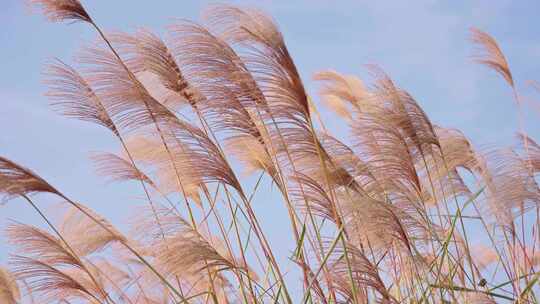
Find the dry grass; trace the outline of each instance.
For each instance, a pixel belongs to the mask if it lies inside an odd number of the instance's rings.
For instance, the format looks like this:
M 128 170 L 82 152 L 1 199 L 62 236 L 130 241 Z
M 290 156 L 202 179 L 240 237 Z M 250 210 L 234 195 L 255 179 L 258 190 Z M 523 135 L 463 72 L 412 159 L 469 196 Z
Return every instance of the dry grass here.
M 370 65 L 371 81 L 332 71 L 319 72 L 314 77 L 321 85 L 320 97 L 350 128 L 350 143 L 340 141 L 326 129 L 308 95 L 280 31 L 272 19 L 260 11 L 224 5 L 211 6 L 205 13 L 204 24 L 182 21 L 171 25 L 166 40 L 148 31 L 105 34 L 77 0 L 32 0 L 51 21 L 80 21 L 95 29 L 101 40 L 79 52 L 76 69 L 57 59 L 46 71 L 53 107 L 65 116 L 104 126 L 118 141 L 122 150 L 92 155 L 99 173 L 112 182 L 131 182 L 141 187 L 147 204 L 131 221 L 131 232 L 123 233 L 100 215 L 68 197 L 32 171 L 0 157 L 0 192 L 8 198 L 22 198 L 44 219 L 50 231 L 14 222 L 5 232 L 17 250 L 4 268 L 0 268 L 0 303 L 294 303 L 377 303 L 492 303 L 503 301 L 537 304 L 540 228 L 540 192 L 535 178 L 540 169 L 540 146 L 520 127 L 517 146 L 483 150 L 476 149 L 461 131 L 434 125 L 415 99 L 379 68 Z M 287 210 L 295 249 L 270 244 L 259 219 L 252 207 L 254 193 L 277 189 Z M 511 88 L 519 108 L 520 104 L 510 66 L 493 36 L 473 28 L 472 41 L 481 49 L 475 60 L 500 74 Z M 52 222 L 36 201 L 43 192 L 62 198 L 64 217 Z M 292 263 L 284 265 L 276 260 L 276 250 L 288 250 Z M 471 229 L 486 236 L 485 245 L 470 241 Z M 259 174 L 255 190 L 246 190 L 245 179 Z M 302 275 L 296 281 L 286 276 L 291 265 Z M 238 176 L 232 160 L 242 164 Z

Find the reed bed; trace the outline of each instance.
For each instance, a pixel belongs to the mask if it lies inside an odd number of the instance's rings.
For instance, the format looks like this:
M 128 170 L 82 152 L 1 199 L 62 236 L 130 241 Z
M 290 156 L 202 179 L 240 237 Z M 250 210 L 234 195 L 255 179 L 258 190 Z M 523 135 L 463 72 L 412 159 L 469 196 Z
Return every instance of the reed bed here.
M 171 24 L 164 39 L 144 28 L 131 33 L 103 31 L 78 0 L 32 0 L 48 19 L 57 22 L 80 22 L 94 29 L 99 40 L 82 48 L 73 67 L 57 58 L 47 66 L 45 76 L 52 108 L 64 116 L 106 127 L 119 144 L 119 150 L 91 155 L 98 172 L 111 182 L 131 182 L 143 192 L 145 204 L 130 221 L 130 231 L 123 231 L 76 199 L 68 196 L 32 171 L 0 156 L 0 191 L 6 199 L 16 198 L 41 216 L 47 230 L 14 221 L 4 231 L 16 250 L 0 270 L 0 303 L 99 303 L 104 304 L 245 303 L 538 303 L 540 199 L 536 176 L 540 170 L 540 145 L 525 132 L 521 113 L 522 103 L 509 64 L 495 39 L 481 30 L 471 29 L 471 43 L 477 48 L 474 60 L 499 74 L 511 91 L 520 123 L 515 146 L 480 149 L 473 146 L 462 131 L 433 124 L 416 100 L 377 66 L 368 66 L 369 80 L 328 70 L 313 75 L 320 88 L 317 98 L 347 124 L 350 132 L 346 141 L 334 136 L 322 121 L 275 22 L 261 11 L 226 5 L 213 5 L 205 11 L 202 23 L 180 20 Z M 256 193 L 277 192 L 289 217 L 275 221 L 289 224 L 288 236 L 294 240 L 294 249 L 270 242 L 260 219 L 276 215 L 256 213 Z M 60 198 L 62 217 L 54 220 L 45 212 L 39 198 L 46 194 Z M 471 240 L 471 227 L 487 241 L 482 243 Z M 275 256 L 288 255 L 288 264 Z

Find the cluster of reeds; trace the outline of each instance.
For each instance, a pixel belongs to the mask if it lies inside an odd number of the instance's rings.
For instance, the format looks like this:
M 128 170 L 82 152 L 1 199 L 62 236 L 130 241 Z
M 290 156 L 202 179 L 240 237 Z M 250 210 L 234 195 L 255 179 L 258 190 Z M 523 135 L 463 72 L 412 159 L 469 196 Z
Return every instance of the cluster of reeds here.
M 132 231 L 124 234 L 103 217 L 66 195 L 30 170 L 7 159 L 0 157 L 0 192 L 9 198 L 20 198 L 38 213 L 49 227 L 47 231 L 21 223 L 10 223 L 5 232 L 17 250 L 0 273 L 0 303 L 9 303 L 321 303 L 493 303 L 501 301 L 536 303 L 539 255 L 540 192 L 534 176 L 540 171 L 540 146 L 519 127 L 519 143 L 514 147 L 476 150 L 461 131 L 434 125 L 413 97 L 376 66 L 368 67 L 373 77 L 368 81 L 330 71 L 316 73 L 315 80 L 321 83 L 320 99 L 350 126 L 350 144 L 337 139 L 327 130 L 306 90 L 281 33 L 270 17 L 256 10 L 216 4 L 207 10 L 202 24 L 182 20 L 171 25 L 166 41 L 146 30 L 104 33 L 78 0 L 32 0 L 53 21 L 83 22 L 96 30 L 100 41 L 84 48 L 77 56 L 77 69 L 57 59 L 46 70 L 52 106 L 63 115 L 104 126 L 120 143 L 120 152 L 93 155 L 98 171 L 111 180 L 138 183 L 148 205 L 132 221 Z M 297 246 L 285 249 L 299 276 L 292 280 L 275 255 L 281 244 L 272 244 L 253 207 L 254 192 L 278 191 L 289 216 L 290 232 Z M 477 60 L 501 74 L 512 90 L 518 110 L 521 104 L 508 63 L 493 37 L 473 28 L 472 40 L 479 49 Z M 51 221 L 36 198 L 45 193 L 61 198 L 65 214 L 60 221 Z M 241 163 L 246 174 L 258 177 L 255 187 L 248 190 L 236 164 Z M 471 226 L 487 237 L 484 244 L 470 241 Z

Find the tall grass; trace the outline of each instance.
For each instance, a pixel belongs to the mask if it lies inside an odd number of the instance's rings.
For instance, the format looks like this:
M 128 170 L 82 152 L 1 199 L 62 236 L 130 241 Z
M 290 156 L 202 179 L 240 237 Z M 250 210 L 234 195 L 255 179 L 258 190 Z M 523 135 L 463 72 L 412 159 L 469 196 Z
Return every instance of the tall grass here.
M 114 182 L 132 181 L 142 189 L 147 206 L 138 211 L 128 234 L 117 230 L 109 221 L 53 186 L 34 172 L 7 159 L 0 157 L 0 192 L 8 198 L 19 198 L 42 217 L 48 231 L 14 221 L 5 232 L 17 250 L 0 273 L 0 303 L 307 303 L 493 303 L 498 302 L 537 303 L 540 190 L 535 179 L 540 169 L 540 147 L 524 130 L 520 98 L 508 62 L 494 38 L 476 28 L 471 31 L 472 42 L 479 48 L 475 60 L 500 74 L 513 92 L 520 123 L 516 147 L 476 149 L 461 131 L 433 124 L 413 97 L 376 66 L 369 67 L 372 77 L 365 81 L 329 70 L 318 73 L 313 78 L 320 83 L 319 99 L 349 125 L 350 138 L 344 143 L 326 128 L 306 90 L 277 25 L 261 11 L 216 4 L 205 11 L 203 24 L 180 20 L 170 26 L 166 41 L 147 30 L 105 33 L 78 0 L 32 0 L 51 21 L 83 22 L 95 30 L 100 40 L 83 48 L 77 57 L 77 68 L 55 59 L 45 71 L 52 107 L 63 115 L 103 126 L 119 141 L 120 151 L 92 155 L 98 172 Z M 255 193 L 278 192 L 287 211 L 294 249 L 270 242 L 260 217 L 253 208 Z M 45 192 L 61 198 L 64 216 L 57 222 L 44 213 L 38 197 Z M 287 250 L 291 262 L 285 265 L 275 257 L 278 250 Z M 472 242 L 471 230 L 485 236 L 487 244 Z M 290 264 L 301 274 L 296 282 L 287 277 Z M 254 188 L 247 188 L 248 174 L 258 178 Z

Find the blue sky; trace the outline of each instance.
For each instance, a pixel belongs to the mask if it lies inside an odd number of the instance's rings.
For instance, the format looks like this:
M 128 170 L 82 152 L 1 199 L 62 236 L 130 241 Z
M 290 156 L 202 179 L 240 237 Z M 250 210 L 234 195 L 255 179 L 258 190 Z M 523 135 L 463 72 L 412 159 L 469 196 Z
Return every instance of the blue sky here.
M 330 1 L 314 0 L 310 1 L 251 1 L 231 2 L 262 8 L 273 16 L 279 25 L 310 94 L 316 98 L 317 87 L 311 79 L 314 72 L 327 69 L 366 77 L 365 64 L 376 63 L 383 67 L 400 86 L 408 90 L 418 101 L 434 122 L 446 127 L 456 127 L 462 130 L 477 144 L 495 143 L 506 144 L 511 142 L 518 125 L 516 109 L 509 89 L 500 77 L 491 71 L 472 63 L 468 28 L 475 26 L 496 37 L 507 57 L 522 96 L 539 106 L 540 95 L 525 86 L 527 80 L 540 80 L 540 33 L 537 15 L 540 8 L 540 1 Z M 87 156 L 90 151 L 114 150 L 118 147 L 107 131 L 95 126 L 60 117 L 49 109 L 41 74 L 46 60 L 56 57 L 69 61 L 82 43 L 96 38 L 94 33 L 83 24 L 50 24 L 19 0 L 3 0 L 0 16 L 0 59 L 2 71 L 0 75 L 0 154 L 33 169 L 71 197 L 88 205 L 123 228 L 131 208 L 131 200 L 138 200 L 141 194 L 129 185 L 107 185 L 95 175 Z M 93 0 L 83 2 L 94 19 L 105 29 L 130 31 L 138 27 L 146 27 L 165 35 L 165 26 L 177 18 L 199 19 L 201 11 L 208 3 L 204 1 L 176 0 L 137 1 L 123 0 Z M 269 215 L 263 225 L 272 225 L 271 241 L 283 244 L 283 251 L 291 250 L 287 224 L 276 196 L 258 194 L 256 209 Z M 0 207 L 0 228 L 10 219 L 38 224 L 38 219 L 22 201 L 14 200 Z M 540 137 L 539 108 L 526 107 L 526 129 L 534 139 Z M 5 238 L 0 235 L 0 265 L 8 258 Z M 44 206 L 51 215 L 55 212 L 53 198 L 43 198 Z M 343 137 L 346 130 L 333 119 L 330 124 Z M 324 110 L 323 117 L 332 118 Z

